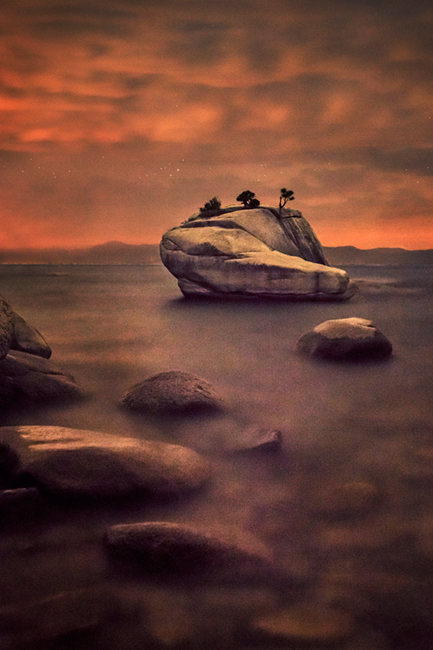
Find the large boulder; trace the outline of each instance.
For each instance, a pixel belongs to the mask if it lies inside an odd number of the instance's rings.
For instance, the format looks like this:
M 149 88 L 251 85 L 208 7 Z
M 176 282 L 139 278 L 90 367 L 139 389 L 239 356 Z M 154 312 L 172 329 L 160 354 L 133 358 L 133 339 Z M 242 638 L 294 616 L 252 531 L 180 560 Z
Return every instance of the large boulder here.
M 72 375 L 65 373 L 45 358 L 11 349 L 5 358 L 0 361 L 0 405 L 10 405 L 18 402 L 21 405 L 33 405 L 38 403 L 59 402 L 80 399 L 86 396 L 85 391 L 77 385 Z
M 352 317 L 350 318 L 329 320 L 321 323 L 312 330 L 303 335 L 298 341 L 296 347 L 297 351 L 315 357 L 340 360 L 353 359 L 357 360 L 389 357 L 392 352 L 392 344 L 383 333 L 376 329 L 372 321 L 361 318 Z
M 172 370 L 155 374 L 135 385 L 125 394 L 120 404 L 132 410 L 162 414 L 177 414 L 197 412 L 215 411 L 221 408 L 222 402 L 215 390 L 209 382 L 191 373 L 177 370 Z
M 118 558 L 139 563 L 144 570 L 161 574 L 176 574 L 189 578 L 212 574 L 228 575 L 234 578 L 258 573 L 271 567 L 271 557 L 265 546 L 253 536 L 242 532 L 219 528 L 215 530 L 169 522 L 141 522 L 132 524 L 123 524 L 112 526 L 105 535 L 105 542 L 111 555 Z
M 210 478 L 210 467 L 208 462 L 192 450 L 181 446 L 153 441 L 143 441 L 136 439 L 89 431 L 53 426 L 0 427 L 0 446 L 5 457 L 5 451 L 10 450 L 13 464 L 12 479 L 15 485 L 33 485 L 39 487 L 41 492 L 59 496 L 96 498 L 107 497 L 120 497 L 141 493 L 157 496 L 167 496 L 181 494 L 198 488 Z
M 252 209 L 235 206 L 193 215 L 189 220 L 165 233 L 160 244 L 161 261 L 178 280 L 179 287 L 185 296 L 235 298 L 259 297 L 287 299 L 329 300 L 345 300 L 351 297 L 356 290 L 345 271 L 327 266 L 322 247 L 311 227 L 299 211 L 291 210 L 282 210 L 269 206 Z

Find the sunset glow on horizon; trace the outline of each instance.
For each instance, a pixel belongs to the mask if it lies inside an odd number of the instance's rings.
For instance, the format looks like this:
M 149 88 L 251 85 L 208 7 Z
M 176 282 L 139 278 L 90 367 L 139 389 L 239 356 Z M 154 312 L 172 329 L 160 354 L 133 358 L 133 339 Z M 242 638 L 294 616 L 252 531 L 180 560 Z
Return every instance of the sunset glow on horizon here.
M 254 191 L 263 204 L 277 204 L 281 186 L 294 190 L 296 199 L 290 206 L 302 211 L 324 246 L 433 248 L 432 188 L 433 112 L 433 8 L 429 1 L 387 0 L 351 2 L 344 0 L 244 0 L 213 3 L 208 0 L 75 0 L 4 0 L 0 9 L 0 170 L 0 248 L 84 247 L 115 240 L 133 244 L 158 243 L 164 231 L 185 220 L 215 194 L 227 205 L 245 188 Z

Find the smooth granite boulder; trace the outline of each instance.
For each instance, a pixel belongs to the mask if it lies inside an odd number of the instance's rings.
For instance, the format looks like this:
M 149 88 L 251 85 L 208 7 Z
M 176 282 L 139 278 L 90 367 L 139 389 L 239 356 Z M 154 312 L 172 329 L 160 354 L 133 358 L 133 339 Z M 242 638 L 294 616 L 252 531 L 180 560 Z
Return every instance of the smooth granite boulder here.
M 327 266 L 321 245 L 311 227 L 299 211 L 283 209 L 280 214 L 277 208 L 268 206 L 252 209 L 235 206 L 193 215 L 189 220 L 165 233 L 160 244 L 161 261 L 178 280 L 179 287 L 184 295 L 193 297 L 246 298 L 263 297 L 268 298 L 322 300 L 347 300 L 357 291 L 345 271 Z
M 216 391 L 209 382 L 191 373 L 175 370 L 154 374 L 132 387 L 124 396 L 120 404 L 132 410 L 162 414 L 175 414 L 216 411 L 222 407 L 222 402 Z
M 86 497 L 90 498 L 119 497 L 143 493 L 149 496 L 173 496 L 194 490 L 204 484 L 210 477 L 210 467 L 208 462 L 192 450 L 181 446 L 153 441 L 142 441 L 137 439 L 83 430 L 52 426 L 18 426 L 0 428 L 0 443 L 3 450 L 10 448 L 19 460 L 14 472 L 14 483 L 38 486 L 42 493 L 70 497 Z
M 0 360 L 0 405 L 10 405 L 16 403 L 23 405 L 33 405 L 37 403 L 58 402 L 81 399 L 86 396 L 85 391 L 76 384 L 73 376 L 60 370 L 52 363 L 45 358 L 31 354 L 10 349 L 6 357 Z
M 340 360 L 349 359 L 361 359 L 384 358 L 390 356 L 392 352 L 392 345 L 385 335 L 376 329 L 372 321 L 361 318 L 352 317 L 343 319 L 328 320 L 320 324 L 299 339 L 296 346 L 297 351 L 315 357 Z
M 142 569 L 160 574 L 179 574 L 186 577 L 200 577 L 204 575 L 219 573 L 227 575 L 227 571 L 234 577 L 269 569 L 271 565 L 271 557 L 265 546 L 253 536 L 228 529 L 219 529 L 211 530 L 181 524 L 164 522 L 139 522 L 141 523 L 114 525 L 105 534 L 105 542 L 109 552 L 114 557 L 138 563 Z

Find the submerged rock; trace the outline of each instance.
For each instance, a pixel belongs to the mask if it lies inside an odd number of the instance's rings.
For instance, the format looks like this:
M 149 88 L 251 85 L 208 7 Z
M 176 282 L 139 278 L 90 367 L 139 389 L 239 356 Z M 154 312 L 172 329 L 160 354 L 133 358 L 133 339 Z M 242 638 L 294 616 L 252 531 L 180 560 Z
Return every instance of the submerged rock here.
M 269 452 L 276 452 L 281 450 L 282 442 L 282 435 L 281 431 L 274 429 L 269 429 L 258 426 L 252 426 L 240 432 L 241 434 L 228 441 L 225 445 L 225 452 L 235 454 L 247 454 Z
M 325 519 L 334 520 L 355 518 L 362 517 L 368 514 L 377 506 L 381 499 L 381 493 L 375 485 L 367 482 L 357 481 L 344 482 L 332 484 L 316 491 L 316 496 L 311 505 L 312 512 L 317 515 Z
M 161 522 L 144 522 L 112 526 L 105 535 L 105 542 L 111 555 L 121 559 L 139 563 L 142 569 L 160 574 L 181 575 L 188 577 L 200 577 L 204 574 L 215 573 L 236 576 L 255 573 L 271 567 L 271 558 L 265 546 L 258 540 L 252 536 L 230 530 L 209 530 L 175 523 Z
M 18 462 L 14 479 L 16 484 L 37 485 L 42 492 L 69 497 L 120 497 L 140 493 L 157 496 L 175 495 L 197 489 L 210 478 L 210 467 L 207 461 L 190 449 L 181 446 L 152 441 L 145 441 L 90 431 L 51 426 L 0 427 L 0 439 L 3 449 L 10 448 L 16 455 Z
M 296 351 L 315 357 L 320 357 L 332 359 L 359 359 L 382 358 L 390 356 L 392 352 L 392 345 L 385 335 L 376 329 L 372 321 L 361 318 L 352 317 L 343 319 L 328 320 L 320 324 L 299 339 L 296 346 Z
M 214 411 L 222 408 L 222 402 L 212 385 L 205 380 L 191 373 L 175 370 L 155 374 L 132 387 L 121 400 L 122 405 L 137 411 L 147 411 L 162 414 L 174 414 L 194 412 Z
M 2 638 L 4 642 L 3 650 L 14 650 L 36 648 L 61 648 L 71 647 L 70 642 L 71 637 L 78 645 L 73 642 L 73 647 L 90 647 L 92 640 L 91 634 L 103 623 L 106 605 L 103 590 L 93 589 L 83 589 L 74 591 L 58 593 L 36 601 L 22 602 L 0 606 L 0 618 L 2 625 Z
M 253 624 L 251 630 L 251 635 L 262 642 L 272 644 L 332 644 L 340 642 L 352 636 L 356 628 L 353 618 L 343 611 L 319 605 L 300 605 L 258 618 Z
M 72 375 L 66 374 L 45 358 L 31 354 L 14 350 L 10 350 L 6 357 L 0 361 L 0 404 L 6 405 L 17 401 L 22 405 L 31 405 L 38 403 L 55 402 L 80 399 L 87 395 L 76 383 Z
M 25 522 L 26 524 L 34 518 L 36 518 L 44 513 L 44 503 L 38 488 L 19 488 L 0 491 L 0 521 L 2 524 L 21 523 Z
M 222 209 L 217 212 L 204 212 L 165 233 L 160 244 L 161 261 L 178 280 L 179 287 L 185 296 L 234 298 L 243 297 L 256 297 L 325 300 L 348 300 L 356 290 L 345 271 L 327 266 L 321 245 L 311 227 L 299 211 L 282 210 L 280 214 L 277 208 L 267 207 L 248 209 L 237 206 Z

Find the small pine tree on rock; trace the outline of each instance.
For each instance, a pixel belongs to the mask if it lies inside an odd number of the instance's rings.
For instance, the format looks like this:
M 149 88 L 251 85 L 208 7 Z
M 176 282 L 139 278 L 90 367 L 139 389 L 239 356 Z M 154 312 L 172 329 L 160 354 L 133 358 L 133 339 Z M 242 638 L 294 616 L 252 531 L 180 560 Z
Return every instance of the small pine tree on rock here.
M 221 209 L 221 203 L 217 197 L 216 196 L 212 198 L 207 202 L 206 202 L 204 206 L 199 209 L 201 213 L 208 211 L 217 210 Z
M 247 208 L 256 208 L 260 206 L 260 201 L 256 198 L 254 193 L 248 190 L 241 192 L 241 194 L 235 199 L 242 203 Z
M 287 190 L 286 188 L 282 188 L 280 192 L 279 205 L 279 212 L 281 215 L 281 211 L 284 207 L 288 201 L 294 200 L 294 192 L 291 190 Z

